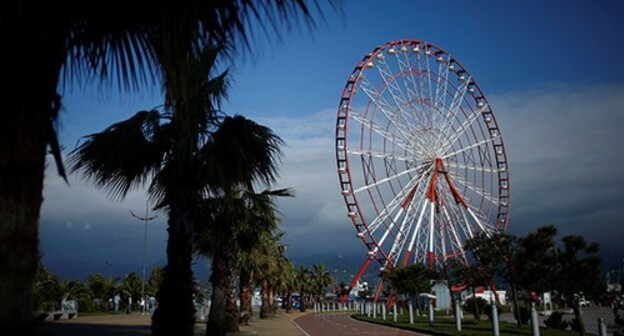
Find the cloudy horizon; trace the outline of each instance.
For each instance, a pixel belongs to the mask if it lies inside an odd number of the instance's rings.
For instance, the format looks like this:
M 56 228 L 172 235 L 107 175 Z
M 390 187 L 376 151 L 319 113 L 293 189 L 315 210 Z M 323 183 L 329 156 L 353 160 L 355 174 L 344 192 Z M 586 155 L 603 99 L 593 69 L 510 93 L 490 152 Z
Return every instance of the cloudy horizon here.
M 623 159 L 617 155 L 620 143 L 624 143 L 624 134 L 617 129 L 624 123 L 624 86 L 613 84 L 548 84 L 527 90 L 506 92 L 488 97 L 502 133 L 508 155 L 511 178 L 511 214 L 508 233 L 523 235 L 545 224 L 556 224 L 560 235 L 579 234 L 600 243 L 603 249 L 623 254 L 621 240 L 624 235 L 624 227 L 618 222 L 624 215 L 621 201 L 624 197 L 623 178 L 619 172 Z M 275 186 L 295 188 L 296 197 L 279 201 L 279 210 L 283 218 L 284 242 L 289 244 L 289 255 L 299 257 L 322 254 L 365 255 L 365 251 L 346 213 L 338 182 L 334 151 L 335 109 L 329 107 L 301 117 L 281 116 L 246 116 L 271 128 L 286 141 L 279 179 Z M 80 176 L 72 175 L 68 186 L 49 165 L 46 176 L 40 229 L 43 260 L 65 260 L 78 263 L 92 263 L 106 273 L 105 261 L 123 262 L 136 265 L 141 262 L 143 247 L 143 222 L 131 216 L 130 211 L 143 215 L 145 210 L 145 195 L 143 191 L 133 191 L 122 201 L 111 200 L 105 192 L 82 180 Z M 149 223 L 148 260 L 152 263 L 165 260 L 166 229 L 166 214 L 160 211 L 157 219 Z

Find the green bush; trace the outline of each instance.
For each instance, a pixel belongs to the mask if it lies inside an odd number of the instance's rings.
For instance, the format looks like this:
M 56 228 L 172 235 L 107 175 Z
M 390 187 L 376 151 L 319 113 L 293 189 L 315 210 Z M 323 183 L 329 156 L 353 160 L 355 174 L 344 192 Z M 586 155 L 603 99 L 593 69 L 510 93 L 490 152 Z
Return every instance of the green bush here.
M 492 305 L 490 304 L 486 304 L 484 308 L 484 309 L 483 313 L 486 314 L 489 320 L 492 320 Z M 501 309 L 501 305 L 497 305 L 497 312 L 499 320 L 500 318 L 500 317 L 503 313 L 503 309 Z
M 514 313 L 514 314 L 517 319 L 519 318 L 520 322 L 523 324 L 528 324 L 530 317 L 531 313 L 529 308 L 525 306 L 518 306 L 518 311 Z
M 563 320 L 563 314 L 560 312 L 553 312 L 544 322 L 546 325 L 548 327 L 561 330 L 566 330 L 570 324 L 568 321 Z
M 487 313 L 485 309 L 487 305 L 487 301 L 481 298 L 476 298 L 476 303 L 478 307 L 478 310 L 479 314 L 475 310 L 475 298 L 470 298 L 465 301 L 464 308 L 468 313 L 472 314 L 475 318 L 475 319 L 479 320 L 481 314 L 485 314 Z
M 570 323 L 570 326 L 573 331 L 580 332 L 580 325 L 579 321 L 575 318 L 573 318 Z

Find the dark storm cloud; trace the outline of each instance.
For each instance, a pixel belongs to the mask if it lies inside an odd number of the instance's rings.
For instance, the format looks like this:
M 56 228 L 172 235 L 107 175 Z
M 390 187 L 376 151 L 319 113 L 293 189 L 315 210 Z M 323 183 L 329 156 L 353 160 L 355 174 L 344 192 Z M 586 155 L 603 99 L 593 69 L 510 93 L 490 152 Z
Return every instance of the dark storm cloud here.
M 556 224 L 562 234 L 580 234 L 605 246 L 620 247 L 624 236 L 624 227 L 620 222 L 624 214 L 624 178 L 620 172 L 624 163 L 623 150 L 624 134 L 620 129 L 624 122 L 624 87 L 606 85 L 594 86 L 552 85 L 524 92 L 491 97 L 508 150 L 512 181 L 512 213 L 510 232 L 523 234 L 543 224 Z

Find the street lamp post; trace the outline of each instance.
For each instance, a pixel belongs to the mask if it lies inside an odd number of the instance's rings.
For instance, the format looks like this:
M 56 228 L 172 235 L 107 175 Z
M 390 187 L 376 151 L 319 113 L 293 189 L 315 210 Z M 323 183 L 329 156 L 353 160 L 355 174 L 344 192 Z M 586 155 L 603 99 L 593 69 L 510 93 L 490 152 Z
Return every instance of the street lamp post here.
M 105 260 L 105 264 L 109 267 L 109 282 L 112 278 L 112 268 L 115 266 L 107 260 Z
M 154 219 L 158 217 L 156 215 L 149 217 L 148 212 L 148 202 L 146 202 L 145 215 L 144 217 L 138 216 L 136 215 L 130 210 L 131 215 L 136 218 L 144 222 L 144 237 L 143 256 L 142 277 L 142 281 L 141 298 L 144 299 L 145 297 L 145 287 L 146 265 L 146 253 L 147 231 L 147 227 L 148 221 L 149 221 Z

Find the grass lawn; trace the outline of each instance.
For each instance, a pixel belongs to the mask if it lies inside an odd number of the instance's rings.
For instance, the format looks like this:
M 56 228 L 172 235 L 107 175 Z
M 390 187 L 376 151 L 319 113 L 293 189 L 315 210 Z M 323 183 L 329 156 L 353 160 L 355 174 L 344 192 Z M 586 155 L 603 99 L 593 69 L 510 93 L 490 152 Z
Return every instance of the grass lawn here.
M 463 319 L 462 324 L 462 331 L 458 332 L 456 328 L 454 316 L 435 316 L 434 327 L 429 327 L 428 316 L 414 317 L 414 324 L 409 324 L 409 315 L 406 313 L 397 317 L 397 322 L 394 322 L 392 317 L 389 313 L 384 322 L 379 314 L 376 319 L 359 314 L 353 314 L 352 317 L 359 320 L 397 327 L 404 329 L 417 331 L 433 335 L 460 335 L 464 336 L 475 335 L 491 335 L 493 334 L 491 321 L 487 320 L 479 321 Z M 527 324 L 518 329 L 515 323 L 501 322 L 499 324 L 500 335 L 531 335 L 531 327 Z M 540 328 L 540 336 L 571 336 L 578 335 L 578 332 L 569 331 L 565 331 L 549 328 Z

